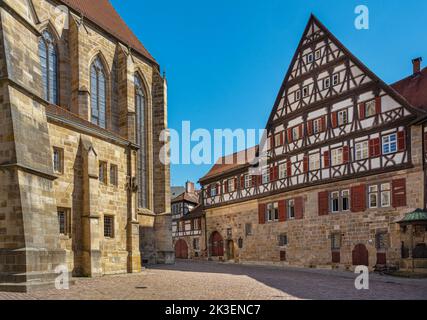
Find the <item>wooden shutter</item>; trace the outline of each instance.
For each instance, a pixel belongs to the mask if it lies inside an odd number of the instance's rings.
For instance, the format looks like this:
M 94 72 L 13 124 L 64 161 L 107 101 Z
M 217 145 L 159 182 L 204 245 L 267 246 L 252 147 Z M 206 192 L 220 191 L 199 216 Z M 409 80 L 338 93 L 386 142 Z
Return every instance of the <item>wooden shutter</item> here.
M 364 120 L 365 118 L 366 103 L 360 103 L 359 106 L 359 118 L 360 120 Z
M 276 180 L 278 180 L 279 176 L 279 168 L 277 164 L 273 169 L 274 169 L 273 179 Z
M 302 123 L 299 127 L 299 137 L 302 138 L 303 136 L 303 132 L 304 134 L 303 129 L 303 125 Z
M 240 189 L 242 189 L 242 191 L 245 187 L 245 176 L 243 175 L 241 175 L 240 180 Z
M 338 126 L 338 114 L 337 112 L 333 112 L 331 115 L 331 117 L 332 127 L 335 128 Z
M 259 204 L 259 224 L 265 224 L 266 214 L 267 205 L 265 204 Z
M 226 180 L 223 185 L 224 187 L 224 192 L 227 193 L 229 192 L 228 184 L 228 180 Z
M 332 263 L 340 263 L 341 259 L 340 258 L 340 251 L 332 251 Z
M 284 145 L 284 132 L 281 132 L 280 135 L 280 144 L 283 145 Z
M 262 181 L 262 174 L 261 174 L 257 176 L 258 184 L 258 186 L 261 186 L 263 184 Z
M 284 200 L 282 200 L 278 202 L 279 216 L 279 221 L 282 222 L 286 221 L 286 201 Z
M 404 151 L 406 147 L 405 135 L 405 131 L 400 131 L 397 133 L 398 147 L 398 151 Z
M 270 149 L 274 149 L 275 147 L 275 138 L 273 133 L 270 137 Z
M 207 188 L 207 197 L 211 197 L 211 185 L 208 185 Z
M 330 156 L 329 151 L 325 151 L 323 155 L 324 159 L 324 164 L 325 168 L 328 168 L 330 165 Z
M 307 173 L 309 170 L 309 159 L 308 155 L 305 155 L 303 161 L 303 169 L 304 173 Z
M 217 183 L 215 187 L 216 189 L 216 193 L 217 195 L 220 194 L 220 184 Z
M 369 140 L 369 149 L 370 157 L 376 157 L 380 156 L 381 152 L 380 147 L 380 140 L 379 138 L 376 138 Z
M 394 208 L 403 207 L 407 205 L 406 188 L 406 179 L 404 178 L 402 179 L 397 179 L 392 181 L 392 204 Z
M 269 170 L 270 181 L 274 181 L 275 180 L 274 173 L 274 167 L 270 167 Z
M 251 181 L 252 187 L 255 187 L 256 185 L 258 176 L 254 175 L 252 175 Z
M 313 125 L 314 121 L 313 120 L 309 120 L 311 121 L 308 121 L 307 126 L 307 135 L 310 136 L 313 134 Z
M 343 161 L 345 164 L 349 162 L 350 156 L 350 151 L 349 146 L 344 146 L 343 149 Z
M 304 214 L 303 201 L 303 197 L 298 197 L 294 199 L 295 207 L 295 219 L 303 219 Z
M 237 178 L 234 178 L 234 189 L 237 190 L 238 186 L 238 182 Z
M 325 131 L 326 129 L 326 116 L 325 116 L 321 118 L 321 132 Z
M 376 113 L 377 114 L 381 114 L 382 112 L 382 101 L 381 97 L 376 97 L 375 101 Z
M 318 212 L 319 216 L 321 216 L 328 215 L 329 211 L 329 193 L 326 191 L 322 192 L 319 192 L 318 197 Z
M 355 186 L 351 188 L 351 211 L 354 212 L 361 212 L 366 210 L 366 185 L 358 185 L 360 186 Z
M 292 129 L 287 129 L 287 135 L 288 143 L 291 143 L 293 140 L 292 133 Z
M 290 160 L 291 159 L 288 159 L 287 164 L 287 177 L 291 177 L 292 175 L 292 164 Z

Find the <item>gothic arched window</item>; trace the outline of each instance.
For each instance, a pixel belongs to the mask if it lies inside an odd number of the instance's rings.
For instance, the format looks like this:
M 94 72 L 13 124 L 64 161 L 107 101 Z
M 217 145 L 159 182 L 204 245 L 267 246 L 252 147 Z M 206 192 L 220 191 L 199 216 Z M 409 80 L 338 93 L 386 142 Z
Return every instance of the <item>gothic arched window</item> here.
M 143 208 L 147 208 L 147 181 L 146 172 L 147 174 L 146 165 L 146 125 L 145 118 L 146 114 L 145 105 L 145 97 L 142 80 L 138 75 L 135 75 L 135 100 L 136 122 L 136 137 L 137 143 L 140 147 L 138 154 L 137 160 L 138 164 L 138 183 L 139 187 L 138 196 L 138 207 Z
M 41 64 L 42 79 L 44 99 L 53 104 L 58 104 L 58 87 L 57 89 L 58 81 L 58 70 L 57 53 L 54 38 L 49 31 L 45 30 L 42 34 L 42 36 L 39 41 L 39 53 Z
M 91 90 L 91 122 L 103 128 L 106 128 L 106 80 L 105 71 L 102 62 L 98 56 L 94 61 L 91 66 L 91 84 L 90 82 Z

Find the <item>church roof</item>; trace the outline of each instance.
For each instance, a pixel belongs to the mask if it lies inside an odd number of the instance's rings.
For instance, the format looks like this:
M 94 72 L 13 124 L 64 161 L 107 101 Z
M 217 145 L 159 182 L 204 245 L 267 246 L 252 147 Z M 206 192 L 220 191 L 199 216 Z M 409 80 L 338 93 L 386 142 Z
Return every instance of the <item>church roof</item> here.
M 128 46 L 152 62 L 158 64 L 144 46 L 131 30 L 113 7 L 109 0 L 91 0 L 93 1 L 85 0 L 59 0 L 63 3 L 79 13 L 87 19 L 91 21 Z

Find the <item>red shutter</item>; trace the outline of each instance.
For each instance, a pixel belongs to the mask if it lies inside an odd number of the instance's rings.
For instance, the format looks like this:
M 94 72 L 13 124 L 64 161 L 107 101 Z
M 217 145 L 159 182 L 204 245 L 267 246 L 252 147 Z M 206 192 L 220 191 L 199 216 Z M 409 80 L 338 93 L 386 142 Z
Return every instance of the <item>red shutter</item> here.
M 303 199 L 302 197 L 298 197 L 294 199 L 295 203 L 295 219 L 303 219 L 304 216 Z
M 234 189 L 237 190 L 238 186 L 238 182 L 237 178 L 234 178 Z
M 380 139 L 378 138 L 374 138 L 369 141 L 369 149 L 370 157 L 376 157 L 380 156 Z
M 287 129 L 287 135 L 288 143 L 291 143 L 293 141 L 292 136 L 292 129 Z
M 257 182 L 257 176 L 256 175 L 252 175 L 251 180 L 252 187 L 255 187 Z
M 302 123 L 299 127 L 299 135 L 301 139 L 303 136 L 303 125 Z
M 259 213 L 258 211 L 259 217 L 259 224 L 265 224 L 266 213 L 267 205 L 265 204 L 259 204 Z
M 279 167 L 276 165 L 274 168 L 274 175 L 273 173 L 274 180 L 278 180 L 279 176 Z
M 270 167 L 269 170 L 270 181 L 274 181 L 275 180 L 274 177 L 274 167 Z
M 338 116 L 337 112 L 333 112 L 331 115 L 331 117 L 332 127 L 335 128 L 338 126 Z
M 328 168 L 330 165 L 330 158 L 329 151 L 325 151 L 323 157 L 324 155 L 324 164 L 325 168 Z
M 405 135 L 405 131 L 400 131 L 397 133 L 398 145 L 398 151 L 404 151 L 406 147 Z
M 281 132 L 280 135 L 280 144 L 283 145 L 284 145 L 284 132 Z
M 361 212 L 366 210 L 366 185 L 360 185 L 351 188 L 351 211 L 354 212 Z
M 404 179 L 397 179 L 392 181 L 392 203 L 394 208 L 403 207 L 407 206 L 406 187 L 406 179 L 402 178 Z
M 286 201 L 284 200 L 280 200 L 278 204 L 279 212 L 279 221 L 282 222 L 286 221 Z
M 211 186 L 210 184 L 207 188 L 207 197 L 211 197 Z
M 326 116 L 325 116 L 321 118 L 321 132 L 325 131 L 326 129 Z
M 270 137 L 270 149 L 274 149 L 275 147 L 275 142 L 274 135 L 273 133 Z
M 258 186 L 261 186 L 263 184 L 262 181 L 262 174 L 261 174 L 257 176 L 258 182 Z
M 349 146 L 344 146 L 343 149 L 343 161 L 345 164 L 349 162 L 350 157 L 350 153 Z
M 307 173 L 309 170 L 309 157 L 306 155 L 305 154 L 303 161 L 303 167 L 304 173 Z
M 292 164 L 290 160 L 288 160 L 287 163 L 287 177 L 291 177 L 292 175 Z
M 376 97 L 375 102 L 376 110 L 376 114 L 381 114 L 382 112 L 382 101 L 381 97 Z
M 325 192 L 319 192 L 318 197 L 318 211 L 319 216 L 321 216 L 328 215 L 329 211 L 329 194 L 326 190 Z
M 240 180 L 240 189 L 242 189 L 242 191 L 245 187 L 245 176 L 243 175 L 241 175 Z
M 223 185 L 224 189 L 224 193 L 228 193 L 229 192 L 228 187 L 228 180 L 226 180 Z
M 216 188 L 215 186 L 216 190 L 216 193 L 217 195 L 220 194 L 220 184 L 216 184 Z
M 364 120 L 365 118 L 366 103 L 360 103 L 359 106 L 359 116 L 360 120 Z
M 313 134 L 313 120 L 309 120 L 311 121 L 308 121 L 307 126 L 307 135 L 310 136 Z

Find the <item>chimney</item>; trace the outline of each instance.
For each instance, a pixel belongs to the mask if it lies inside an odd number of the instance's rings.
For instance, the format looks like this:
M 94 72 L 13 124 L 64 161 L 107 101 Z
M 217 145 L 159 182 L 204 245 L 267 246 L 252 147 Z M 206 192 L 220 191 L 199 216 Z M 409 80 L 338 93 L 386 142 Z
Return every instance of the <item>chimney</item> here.
M 193 182 L 187 181 L 186 184 L 186 192 L 189 193 L 194 193 L 195 189 L 195 186 Z
M 412 60 L 413 66 L 413 74 L 415 75 L 421 72 L 421 67 L 422 57 L 420 57 Z

